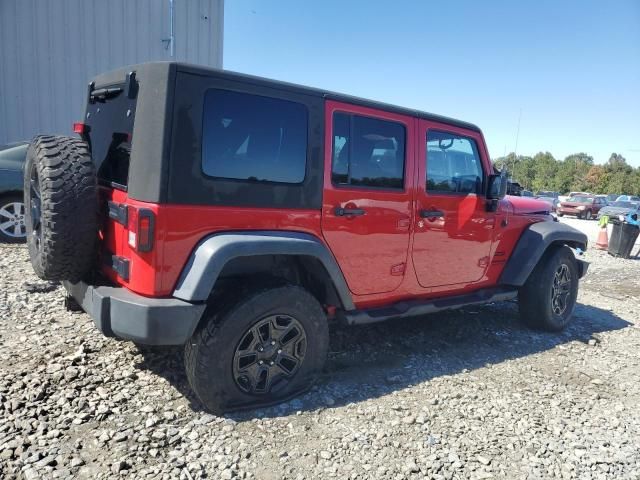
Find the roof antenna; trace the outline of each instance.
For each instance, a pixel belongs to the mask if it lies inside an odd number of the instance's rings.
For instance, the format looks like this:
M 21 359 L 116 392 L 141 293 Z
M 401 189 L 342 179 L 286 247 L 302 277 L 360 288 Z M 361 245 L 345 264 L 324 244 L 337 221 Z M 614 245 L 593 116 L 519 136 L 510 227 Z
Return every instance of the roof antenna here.
M 519 135 L 521 120 L 522 112 L 522 108 L 520 108 L 519 113 L 516 136 L 514 154 L 513 166 L 512 177 L 513 179 L 515 176 L 515 169 L 517 154 L 518 143 L 519 139 Z

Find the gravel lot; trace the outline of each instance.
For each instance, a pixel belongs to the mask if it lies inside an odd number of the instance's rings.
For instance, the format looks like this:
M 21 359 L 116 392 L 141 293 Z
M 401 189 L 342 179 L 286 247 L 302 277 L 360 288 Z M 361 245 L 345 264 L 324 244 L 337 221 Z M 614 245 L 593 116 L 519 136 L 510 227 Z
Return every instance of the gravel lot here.
M 591 478 L 640 479 L 640 260 L 619 260 L 590 248 L 586 255 L 592 267 L 582 284 L 574 324 L 561 334 L 532 333 L 519 324 L 515 303 L 500 304 L 366 327 L 333 329 L 330 359 L 322 383 L 309 393 L 282 406 L 219 417 L 205 413 L 188 389 L 179 349 L 139 351 L 133 344 L 102 337 L 84 313 L 69 313 L 64 310 L 62 288 L 36 281 L 25 248 L 0 244 L 0 478 L 250 478 L 261 479 L 372 478 L 457 478 L 486 479 Z M 596 222 L 568 220 L 584 229 Z

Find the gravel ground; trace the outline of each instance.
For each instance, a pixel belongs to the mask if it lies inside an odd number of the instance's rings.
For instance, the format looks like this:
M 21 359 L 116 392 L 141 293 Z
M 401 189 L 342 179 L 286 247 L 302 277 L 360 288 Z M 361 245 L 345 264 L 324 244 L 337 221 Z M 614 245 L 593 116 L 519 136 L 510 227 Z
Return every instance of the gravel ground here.
M 146 478 L 365 479 L 462 478 L 480 479 L 599 478 L 640 479 L 640 261 L 615 259 L 589 248 L 590 273 L 582 283 L 574 324 L 561 334 L 531 333 L 520 324 L 514 302 L 365 327 L 333 329 L 329 362 L 322 382 L 309 393 L 280 406 L 221 417 L 206 414 L 189 391 L 179 349 L 140 350 L 132 344 L 100 336 L 86 314 L 65 312 L 61 287 L 36 281 L 24 247 L 0 245 L 0 478 Z

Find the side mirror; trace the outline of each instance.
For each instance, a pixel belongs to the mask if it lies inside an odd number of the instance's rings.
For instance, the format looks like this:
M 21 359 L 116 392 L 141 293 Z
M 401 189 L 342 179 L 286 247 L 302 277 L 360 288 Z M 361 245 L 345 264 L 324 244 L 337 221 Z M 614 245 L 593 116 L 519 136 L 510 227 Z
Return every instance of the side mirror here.
M 491 174 L 488 179 L 488 184 L 486 197 L 490 200 L 499 200 L 505 197 L 507 190 L 507 185 L 508 183 L 507 176 L 502 174 Z

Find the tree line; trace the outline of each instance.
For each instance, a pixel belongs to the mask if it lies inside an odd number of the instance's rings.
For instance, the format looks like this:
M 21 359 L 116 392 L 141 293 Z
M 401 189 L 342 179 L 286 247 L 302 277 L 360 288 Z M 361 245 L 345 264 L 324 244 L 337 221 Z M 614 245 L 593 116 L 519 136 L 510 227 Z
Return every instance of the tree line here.
M 542 190 L 564 193 L 572 191 L 582 191 L 600 194 L 617 194 L 640 195 L 640 167 L 636 168 L 630 166 L 622 155 L 613 152 L 605 165 L 595 164 L 592 156 L 582 153 L 578 153 L 567 156 L 564 160 L 556 159 L 550 152 L 540 152 L 532 157 L 512 154 L 494 159 L 494 165 L 498 170 L 506 169 L 512 181 L 517 182 L 524 188 L 536 192 Z

